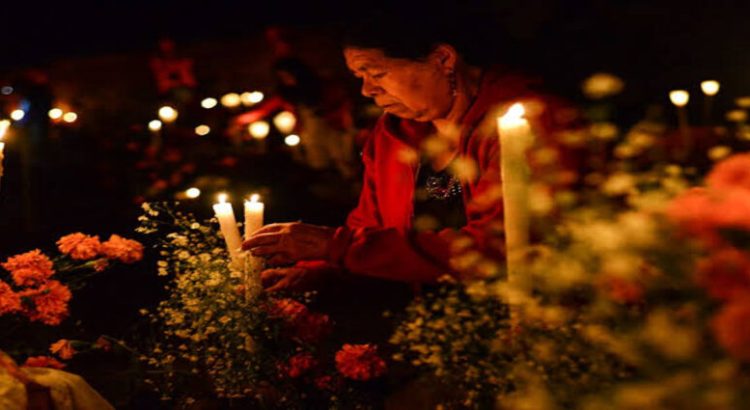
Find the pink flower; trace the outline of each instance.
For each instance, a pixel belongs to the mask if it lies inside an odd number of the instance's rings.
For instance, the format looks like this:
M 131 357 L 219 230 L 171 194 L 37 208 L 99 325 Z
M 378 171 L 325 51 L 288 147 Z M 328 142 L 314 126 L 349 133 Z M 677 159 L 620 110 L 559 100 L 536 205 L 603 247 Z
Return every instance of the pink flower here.
M 362 381 L 366 381 L 384 374 L 387 368 L 385 361 L 378 356 L 376 347 L 369 344 L 361 344 L 357 345 L 345 344 L 335 355 L 336 366 L 339 372 L 346 377 L 355 380 Z
M 66 365 L 60 362 L 53 357 L 45 356 L 37 356 L 33 357 L 29 357 L 24 364 L 24 366 L 29 367 L 40 367 L 58 369 L 63 369 Z
M 54 274 L 54 266 L 52 261 L 38 249 L 11 257 L 1 265 L 12 274 L 14 282 L 19 286 L 35 286 L 43 283 Z
M 58 248 L 63 254 L 69 255 L 72 259 L 79 260 L 86 260 L 95 258 L 101 252 L 101 245 L 98 236 L 89 236 L 79 232 L 61 237 L 57 242 Z
M 113 233 L 107 241 L 102 244 L 102 254 L 111 260 L 119 260 L 125 263 L 133 263 L 143 259 L 143 245 L 136 241 L 121 237 Z

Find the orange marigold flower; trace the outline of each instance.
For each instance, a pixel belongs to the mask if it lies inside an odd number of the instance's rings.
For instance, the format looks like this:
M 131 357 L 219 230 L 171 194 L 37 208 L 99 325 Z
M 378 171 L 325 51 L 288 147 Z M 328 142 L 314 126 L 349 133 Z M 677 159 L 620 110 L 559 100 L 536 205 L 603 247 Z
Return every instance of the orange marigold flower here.
M 731 156 L 715 165 L 706 178 L 707 185 L 712 188 L 720 190 L 740 188 L 750 190 L 750 154 L 744 153 Z
M 1 265 L 12 274 L 14 282 L 19 286 L 34 286 L 45 282 L 48 278 L 54 274 L 54 266 L 52 261 L 38 249 L 11 257 Z
M 0 281 L 0 316 L 5 314 L 14 313 L 21 310 L 21 299 L 19 295 L 4 281 Z
M 86 260 L 95 258 L 101 252 L 101 243 L 98 236 L 91 236 L 78 232 L 61 237 L 57 242 L 58 248 L 63 254 L 69 255 L 72 259 L 79 260 Z
M 58 281 L 52 280 L 38 288 L 20 292 L 20 296 L 24 302 L 28 301 L 30 305 L 24 306 L 24 312 L 31 321 L 39 321 L 48 325 L 58 325 L 68 314 L 68 303 L 72 296 L 70 290 L 64 285 Z
M 750 303 L 748 297 L 735 299 L 724 306 L 713 319 L 711 323 L 714 335 L 719 344 L 725 349 L 734 357 L 741 360 L 750 362 L 750 325 Z
M 45 356 L 37 356 L 33 357 L 29 357 L 24 364 L 24 366 L 29 367 L 39 367 L 59 369 L 63 369 L 66 365 L 60 362 L 53 357 Z
M 750 190 L 742 189 L 735 189 L 720 191 L 713 191 L 703 188 L 692 188 L 674 199 L 667 208 L 666 214 L 675 224 L 686 232 L 702 239 L 709 245 L 717 246 L 724 243 L 718 233 L 718 229 L 726 228 L 750 230 Z
M 115 234 L 112 234 L 109 239 L 102 244 L 102 254 L 111 259 L 116 259 L 126 263 L 133 263 L 142 259 L 143 255 L 143 245 L 134 240 L 127 239 Z
M 71 359 L 76 353 L 70 341 L 66 339 L 61 339 L 51 345 L 49 349 L 51 353 L 56 354 L 62 359 L 67 360 Z
M 711 297 L 721 300 L 729 300 L 739 295 L 750 294 L 750 256 L 746 253 L 733 248 L 726 248 L 713 253 L 707 258 L 699 262 L 697 267 L 696 280 L 699 285 L 705 288 Z
M 362 381 L 366 381 L 384 374 L 387 368 L 384 360 L 377 355 L 377 348 L 369 344 L 360 344 L 356 345 L 346 344 L 335 355 L 336 366 L 339 372 L 346 377 L 355 380 Z

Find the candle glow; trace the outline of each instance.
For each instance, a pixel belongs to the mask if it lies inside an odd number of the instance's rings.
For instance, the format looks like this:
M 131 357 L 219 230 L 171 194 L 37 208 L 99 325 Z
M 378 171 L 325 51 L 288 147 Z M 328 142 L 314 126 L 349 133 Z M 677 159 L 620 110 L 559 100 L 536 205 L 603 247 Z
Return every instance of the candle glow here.
M 190 187 L 192 188 L 187 189 L 185 193 L 188 198 L 194 199 L 199 197 L 201 193 L 200 189 L 194 187 Z
M 11 119 L 15 120 L 13 121 L 18 121 L 22 120 L 25 116 L 26 113 L 22 110 L 21 109 L 17 109 L 13 111 L 12 111 L 10 115 Z
M 56 120 L 60 119 L 63 115 L 63 110 L 59 108 L 54 108 L 50 110 L 49 109 L 48 115 L 50 119 Z
M 689 93 L 684 90 L 672 90 L 669 95 L 671 101 L 675 106 L 679 107 L 683 107 L 687 105 L 689 101 Z
M 275 126 L 280 132 L 285 133 L 289 133 L 293 131 L 295 127 L 296 123 L 296 118 L 292 112 L 286 111 L 282 111 L 273 118 L 273 122 Z
M 67 112 L 69 113 L 65 113 L 62 118 L 66 123 L 72 123 L 76 121 L 78 117 L 78 115 L 74 112 Z
M 267 137 L 270 131 L 270 126 L 267 122 L 263 121 L 257 121 L 252 123 L 248 127 L 248 131 L 253 138 L 258 139 L 262 139 Z
M 701 84 L 701 88 L 704 94 L 708 96 L 712 96 L 717 94 L 720 88 L 720 84 L 717 81 L 713 80 L 706 80 L 708 81 L 703 81 Z
M 287 146 L 297 146 L 300 142 L 300 138 L 297 134 L 292 134 L 285 137 L 284 141 Z
M 228 108 L 234 108 L 240 105 L 241 103 L 241 96 L 236 93 L 228 93 L 221 97 L 221 104 L 224 106 Z
M 9 120 L 5 119 L 1 120 L 0 121 L 0 140 L 2 140 L 6 134 L 11 124 Z
M 201 102 L 201 106 L 206 109 L 210 109 L 215 107 L 218 103 L 216 99 L 214 98 L 209 97 L 204 99 Z
M 158 115 L 161 120 L 166 123 L 170 123 L 176 120 L 178 116 L 177 110 L 170 106 L 162 106 L 158 111 Z
M 153 120 L 149 122 L 148 127 L 151 131 L 157 132 L 157 131 L 161 130 L 162 126 L 162 122 L 159 120 Z
M 200 136 L 204 136 L 210 133 L 211 130 L 209 126 L 205 125 L 200 125 L 195 128 L 195 133 Z

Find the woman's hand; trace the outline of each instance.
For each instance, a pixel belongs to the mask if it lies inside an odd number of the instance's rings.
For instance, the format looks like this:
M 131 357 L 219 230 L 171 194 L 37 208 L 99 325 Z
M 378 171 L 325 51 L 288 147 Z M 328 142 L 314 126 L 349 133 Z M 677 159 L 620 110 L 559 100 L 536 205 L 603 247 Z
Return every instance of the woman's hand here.
M 253 233 L 243 244 L 242 248 L 249 251 L 255 256 L 267 258 L 267 264 L 274 266 L 291 264 L 301 260 L 322 260 L 326 258 L 330 241 L 332 240 L 335 230 L 334 228 L 306 224 L 298 222 L 280 223 L 267 225 Z

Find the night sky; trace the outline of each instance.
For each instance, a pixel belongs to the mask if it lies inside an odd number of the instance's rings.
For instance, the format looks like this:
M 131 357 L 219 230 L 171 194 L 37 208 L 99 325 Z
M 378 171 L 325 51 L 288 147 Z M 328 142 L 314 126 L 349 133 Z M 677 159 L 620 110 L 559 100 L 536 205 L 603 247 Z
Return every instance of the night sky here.
M 0 9 L 3 37 L 0 67 L 19 66 L 74 56 L 118 52 L 150 47 L 158 36 L 168 34 L 182 41 L 229 38 L 253 34 L 266 25 L 280 23 L 295 26 L 324 26 L 358 18 L 377 8 L 386 8 L 395 12 L 416 11 L 425 18 L 472 8 L 482 11 L 487 20 L 481 24 L 492 24 L 511 33 L 515 39 L 545 49 L 541 52 L 550 59 L 568 56 L 579 58 L 587 56 L 603 65 L 657 65 L 661 67 L 691 65 L 701 68 L 736 63 L 738 71 L 749 71 L 747 53 L 749 6 L 747 1 L 666 1 L 632 0 L 628 1 L 558 0 L 408 1 L 395 2 L 388 0 L 374 2 L 314 1 L 157 1 L 136 0 L 116 2 L 5 2 Z

